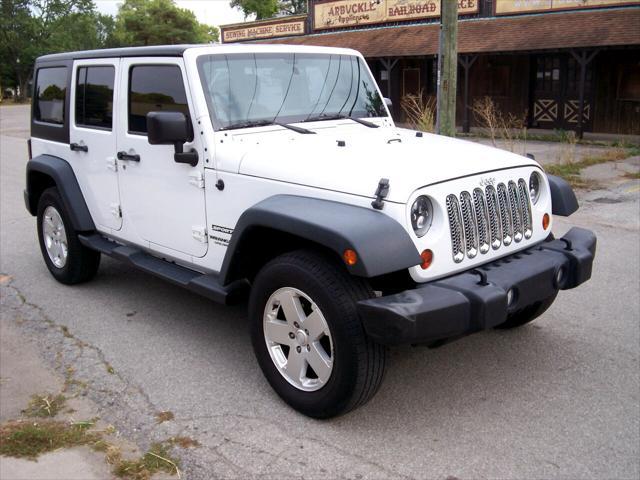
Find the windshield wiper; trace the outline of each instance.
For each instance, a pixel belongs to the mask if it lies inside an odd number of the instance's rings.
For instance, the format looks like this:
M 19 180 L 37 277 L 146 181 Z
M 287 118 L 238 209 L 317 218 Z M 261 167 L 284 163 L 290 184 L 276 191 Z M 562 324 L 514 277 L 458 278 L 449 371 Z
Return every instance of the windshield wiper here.
M 222 130 L 228 130 L 245 128 L 265 126 L 274 125 L 280 126 L 297 132 L 303 134 L 315 134 L 316 132 L 309 130 L 305 128 L 269 120 L 254 120 L 252 121 L 246 121 L 234 123 L 219 129 Z
M 287 128 L 301 134 L 316 134 L 316 132 L 305 128 L 289 124 L 277 122 L 274 122 L 274 124 L 283 127 Z
M 336 114 L 335 115 L 329 114 L 320 114 L 322 115 L 312 116 L 304 120 L 306 122 L 318 121 L 331 120 L 348 119 L 356 122 L 370 128 L 379 128 L 379 125 L 368 121 L 346 115 Z
M 255 120 L 251 121 L 246 121 L 233 123 L 219 129 L 220 130 L 228 130 L 246 128 L 273 125 L 273 122 L 269 120 Z

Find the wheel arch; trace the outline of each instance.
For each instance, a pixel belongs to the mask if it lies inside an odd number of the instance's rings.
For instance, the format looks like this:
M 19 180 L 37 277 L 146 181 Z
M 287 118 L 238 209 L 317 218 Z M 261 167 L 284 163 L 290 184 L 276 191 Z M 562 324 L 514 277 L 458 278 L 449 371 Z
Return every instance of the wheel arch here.
M 271 258 L 287 251 L 307 247 L 329 252 L 338 258 L 350 274 L 366 278 L 370 278 L 405 269 L 421 263 L 420 255 L 405 229 L 396 221 L 382 212 L 338 202 L 294 195 L 275 195 L 262 201 L 245 211 L 239 219 L 234 230 L 221 268 L 220 277 L 223 284 L 257 273 L 258 269 Z M 358 256 L 357 264 L 350 266 L 345 264 L 341 259 L 345 249 L 354 249 Z
M 75 230 L 81 232 L 95 230 L 95 226 L 85 201 L 76 177 L 70 164 L 61 158 L 44 154 L 33 158 L 27 162 L 26 173 L 26 189 L 24 193 L 27 210 L 33 215 L 37 214 L 38 203 L 42 194 L 47 188 L 56 187 L 59 193 L 66 211 Z

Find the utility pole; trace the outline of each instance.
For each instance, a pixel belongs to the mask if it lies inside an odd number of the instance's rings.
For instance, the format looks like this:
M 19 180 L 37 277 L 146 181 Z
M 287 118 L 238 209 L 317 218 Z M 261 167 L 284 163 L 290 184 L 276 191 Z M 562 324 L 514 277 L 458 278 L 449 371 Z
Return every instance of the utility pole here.
M 441 24 L 439 42 L 438 69 L 437 112 L 436 129 L 439 134 L 454 137 L 456 132 L 455 127 L 456 99 L 457 73 L 457 37 L 458 15 L 458 0 L 441 0 Z

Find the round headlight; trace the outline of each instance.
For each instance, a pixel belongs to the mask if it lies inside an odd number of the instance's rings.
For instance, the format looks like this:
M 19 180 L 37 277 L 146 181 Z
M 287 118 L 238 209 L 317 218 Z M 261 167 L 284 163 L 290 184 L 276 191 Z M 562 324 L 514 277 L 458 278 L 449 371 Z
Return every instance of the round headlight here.
M 539 172 L 533 172 L 530 177 L 529 182 L 529 190 L 530 198 L 533 204 L 536 204 L 540 196 L 540 190 L 542 182 Z
M 414 202 L 411 208 L 411 221 L 415 234 L 419 237 L 424 236 L 430 228 L 432 221 L 433 211 L 432 204 L 428 197 L 424 196 L 419 196 Z

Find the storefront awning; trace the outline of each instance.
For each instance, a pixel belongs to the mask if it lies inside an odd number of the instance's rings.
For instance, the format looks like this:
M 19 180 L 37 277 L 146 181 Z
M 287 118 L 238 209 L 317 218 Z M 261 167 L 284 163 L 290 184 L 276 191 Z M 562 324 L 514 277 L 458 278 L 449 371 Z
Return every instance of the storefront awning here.
M 459 53 L 491 53 L 593 47 L 640 46 L 640 8 L 626 8 L 596 11 L 559 13 L 501 18 L 466 19 L 459 22 L 458 39 Z M 432 55 L 438 52 L 439 23 L 410 26 L 394 26 L 364 29 L 269 40 L 260 43 L 276 43 L 354 48 L 368 58 Z

